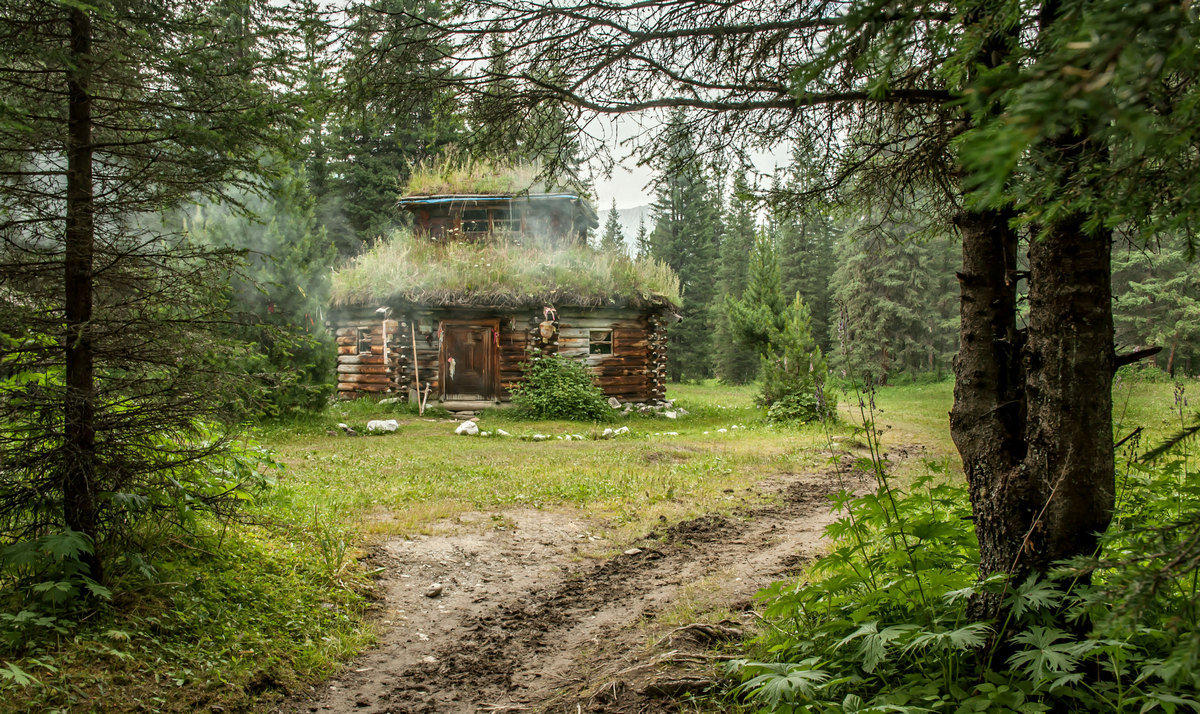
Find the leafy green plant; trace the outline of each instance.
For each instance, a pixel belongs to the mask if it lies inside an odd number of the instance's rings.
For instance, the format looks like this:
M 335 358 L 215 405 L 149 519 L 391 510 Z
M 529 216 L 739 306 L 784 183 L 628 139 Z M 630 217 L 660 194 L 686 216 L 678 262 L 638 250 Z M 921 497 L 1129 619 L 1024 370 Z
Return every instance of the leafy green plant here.
M 876 476 L 876 490 L 860 497 L 844 491 L 833 499 L 842 516 L 825 530 L 833 548 L 798 582 L 778 582 L 762 593 L 768 627 L 753 645 L 758 658 L 736 659 L 729 668 L 743 680 L 736 693 L 769 711 L 878 712 L 1200 711 L 1200 605 L 1200 486 L 1189 479 L 1187 454 L 1177 447 L 1151 461 L 1128 458 L 1118 497 L 1118 513 L 1096 556 L 1065 563 L 1049 577 L 1007 583 L 1002 576 L 978 582 L 978 553 L 965 486 L 949 481 L 937 463 L 905 490 L 894 488 L 878 445 L 872 389 L 860 393 L 864 438 L 872 455 L 855 466 Z M 981 592 L 1002 593 L 1005 615 L 1000 621 L 972 621 L 967 615 L 967 601 Z
M 592 381 L 584 366 L 579 362 L 557 355 L 548 356 L 535 354 L 525 369 L 523 381 L 512 388 L 512 400 L 516 413 L 520 416 L 533 419 L 564 419 L 582 421 L 610 421 L 614 418 L 612 410 L 602 392 Z

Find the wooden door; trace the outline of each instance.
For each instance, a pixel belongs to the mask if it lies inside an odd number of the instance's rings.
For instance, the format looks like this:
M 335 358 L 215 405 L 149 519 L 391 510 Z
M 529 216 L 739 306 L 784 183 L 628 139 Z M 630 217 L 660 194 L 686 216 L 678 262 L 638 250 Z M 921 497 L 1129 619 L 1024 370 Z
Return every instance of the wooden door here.
M 440 372 L 443 400 L 485 400 L 495 398 L 496 352 L 494 348 L 494 327 L 489 325 L 469 324 L 444 324 L 443 329 Z

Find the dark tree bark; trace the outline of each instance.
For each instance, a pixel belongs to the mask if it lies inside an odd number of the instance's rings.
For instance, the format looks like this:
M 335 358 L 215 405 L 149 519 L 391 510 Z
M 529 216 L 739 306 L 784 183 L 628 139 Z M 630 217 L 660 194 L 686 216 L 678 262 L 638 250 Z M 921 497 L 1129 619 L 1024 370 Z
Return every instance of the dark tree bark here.
M 86 534 L 94 547 L 98 541 L 97 505 L 95 492 L 96 446 L 94 363 L 94 351 L 91 330 L 93 293 L 94 215 L 92 109 L 89 84 L 92 33 L 90 19 L 84 11 L 75 8 L 70 14 L 71 62 L 67 72 L 68 96 L 68 128 L 64 276 L 65 298 L 65 374 L 64 447 L 66 451 L 62 479 L 64 522 L 70 529 Z M 100 560 L 94 552 L 86 560 L 94 580 L 102 579 Z
M 1029 336 L 1026 353 L 1028 419 L 1025 436 L 1027 448 L 1022 468 L 1029 477 L 1037 511 L 1026 538 L 1015 543 L 1020 549 L 1018 572 L 1033 570 L 1044 573 L 1056 560 L 1094 552 L 1098 536 L 1110 523 L 1115 494 L 1115 468 L 1112 432 L 1112 382 L 1115 358 L 1111 292 L 1111 237 L 1106 231 L 1090 235 L 1083 229 L 1083 216 L 1075 216 L 1053 225 L 1044 237 L 1033 242 L 1030 248 Z
M 954 361 L 955 376 L 954 405 L 950 415 L 951 435 L 961 456 L 975 515 L 975 528 L 980 543 L 981 573 L 1007 572 L 1012 564 L 1010 543 L 1020 541 L 1029 526 L 1028 488 L 1020 467 L 1025 454 L 1024 437 L 1025 412 L 1021 336 L 1017 328 L 1017 235 L 1009 225 L 1010 215 L 996 211 L 963 211 L 955 221 L 962 238 L 963 264 L 958 276 L 960 284 L 960 350 Z M 973 604 L 977 616 L 995 610 L 995 599 L 979 598 Z
M 1047 572 L 1056 561 L 1093 552 L 1112 515 L 1115 487 L 1114 452 L 1111 431 L 1111 392 L 1114 362 L 1110 275 L 1111 241 L 1109 234 L 1090 235 L 1083 230 L 1083 218 L 1075 217 L 1058 223 L 1030 245 L 1029 327 L 1027 337 L 1016 326 L 1017 277 L 1016 264 L 1017 238 L 1005 214 L 993 212 L 962 213 L 956 223 L 963 237 L 963 268 L 961 274 L 961 346 L 955 361 L 955 402 L 951 415 L 951 433 L 964 463 L 980 547 L 980 576 L 1005 573 L 1018 580 L 1031 572 Z M 984 594 L 971 602 L 972 617 L 993 617 L 1002 605 L 998 594 Z

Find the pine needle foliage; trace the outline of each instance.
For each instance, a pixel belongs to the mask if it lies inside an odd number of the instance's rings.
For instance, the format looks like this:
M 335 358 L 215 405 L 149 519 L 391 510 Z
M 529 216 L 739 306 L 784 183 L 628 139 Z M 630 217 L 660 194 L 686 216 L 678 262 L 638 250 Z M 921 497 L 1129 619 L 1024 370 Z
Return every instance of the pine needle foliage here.
M 416 304 L 511 306 L 568 305 L 588 307 L 674 307 L 680 303 L 678 276 L 664 262 L 651 258 L 632 259 L 623 253 L 600 252 L 585 246 L 554 249 L 499 239 L 483 243 L 452 242 L 442 243 L 418 237 L 407 231 L 397 231 L 333 275 L 332 298 L 334 306 L 361 305 L 396 299 Z

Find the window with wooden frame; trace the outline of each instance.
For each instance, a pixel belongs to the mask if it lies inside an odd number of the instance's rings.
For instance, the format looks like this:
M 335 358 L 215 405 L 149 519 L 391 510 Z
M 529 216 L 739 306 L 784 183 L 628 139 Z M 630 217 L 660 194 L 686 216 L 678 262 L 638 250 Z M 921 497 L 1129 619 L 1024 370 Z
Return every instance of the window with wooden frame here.
M 516 233 L 521 231 L 521 215 L 519 209 L 500 208 L 491 210 L 492 223 L 493 230 L 497 232 L 505 232 Z
M 594 355 L 609 355 L 613 354 L 613 334 L 612 330 L 591 330 L 589 333 L 589 354 Z
M 462 211 L 461 218 L 461 229 L 463 233 L 475 233 L 479 234 L 486 233 L 490 230 L 490 226 L 489 217 L 487 209 L 468 209 Z
M 355 334 L 356 338 L 357 350 L 359 354 L 371 353 L 372 341 L 370 330 L 362 328 L 356 328 Z

